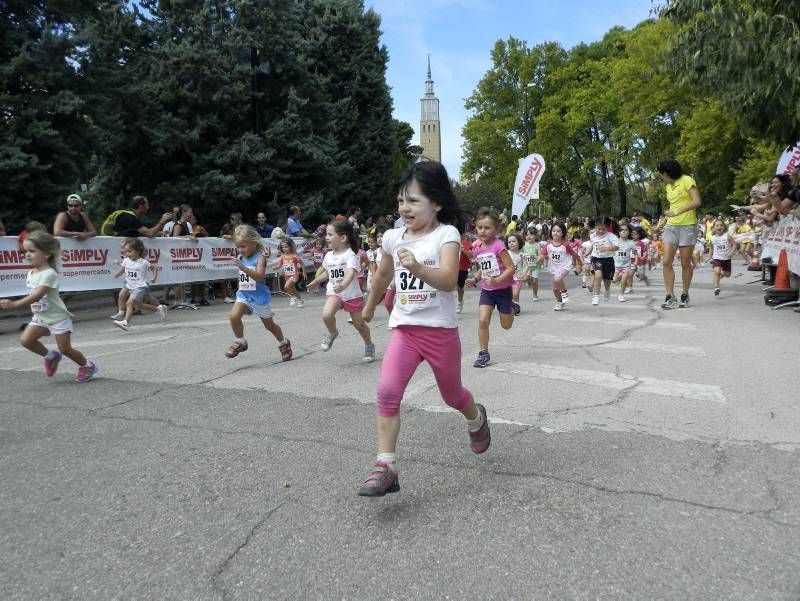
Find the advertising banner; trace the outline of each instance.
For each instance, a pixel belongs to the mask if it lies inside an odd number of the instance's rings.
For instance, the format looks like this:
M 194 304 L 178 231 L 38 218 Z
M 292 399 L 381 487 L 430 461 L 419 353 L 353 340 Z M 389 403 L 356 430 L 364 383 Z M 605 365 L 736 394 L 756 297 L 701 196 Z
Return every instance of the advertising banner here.
M 146 250 L 144 258 L 157 267 L 158 275 L 155 285 L 234 279 L 238 277 L 238 270 L 231 262 L 239 253 L 232 241 L 219 238 L 201 238 L 200 239 L 158 238 L 141 238 Z M 113 261 L 122 259 L 120 248 L 123 238 L 98 236 L 81 241 L 71 238 L 59 238 L 61 249 L 59 260 L 60 290 L 64 292 L 115 289 L 124 286 L 124 276 L 114 277 L 119 268 Z M 27 295 L 26 274 L 30 268 L 19 246 L 17 237 L 0 237 L 0 298 Z M 264 253 L 267 258 L 267 274 L 276 273 L 275 265 L 279 256 L 279 240 L 263 239 L 265 246 Z M 307 269 L 313 274 L 313 261 L 311 255 L 312 239 L 294 238 L 297 251 Z
M 787 250 L 789 270 L 796 274 L 800 274 L 800 220 L 793 217 L 784 217 L 774 226 L 763 231 L 762 238 L 762 260 L 769 257 L 777 266 L 781 249 Z
M 514 186 L 514 190 L 512 202 L 512 214 L 520 216 L 532 198 L 539 198 L 539 183 L 546 167 L 544 158 L 538 154 L 532 154 L 519 161 L 519 166 Z

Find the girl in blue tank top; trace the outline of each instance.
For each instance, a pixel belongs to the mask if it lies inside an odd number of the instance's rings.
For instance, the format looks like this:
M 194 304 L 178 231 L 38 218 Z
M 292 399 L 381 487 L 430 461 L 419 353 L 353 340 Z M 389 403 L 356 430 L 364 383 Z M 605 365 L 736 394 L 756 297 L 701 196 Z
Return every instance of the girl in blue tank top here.
M 266 258 L 264 254 L 262 238 L 252 226 L 242 225 L 235 227 L 234 240 L 239 252 L 239 257 L 233 261 L 239 270 L 239 286 L 229 318 L 235 339 L 224 355 L 232 359 L 248 349 L 248 344 L 244 336 L 243 316 L 251 314 L 261 319 L 264 326 L 275 338 L 279 343 L 279 349 L 283 361 L 291 360 L 292 352 L 290 341 L 284 338 L 281 328 L 274 322 L 271 307 L 271 294 L 266 285 Z

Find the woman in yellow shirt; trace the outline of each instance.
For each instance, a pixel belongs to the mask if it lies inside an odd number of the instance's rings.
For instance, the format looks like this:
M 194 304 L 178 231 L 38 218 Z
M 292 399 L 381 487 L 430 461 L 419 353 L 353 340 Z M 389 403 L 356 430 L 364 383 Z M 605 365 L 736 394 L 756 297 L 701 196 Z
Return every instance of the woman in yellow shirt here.
M 663 256 L 663 273 L 666 292 L 666 298 L 661 307 L 665 309 L 683 308 L 689 306 L 689 290 L 693 275 L 692 256 L 697 234 L 697 223 L 696 210 L 701 204 L 700 193 L 693 178 L 683 174 L 683 169 L 679 162 L 673 159 L 667 159 L 658 163 L 657 170 L 666 188 L 666 194 L 669 208 L 663 215 L 668 218 L 662 237 L 664 247 Z M 675 274 L 673 264 L 676 253 L 679 253 L 682 270 L 682 291 L 679 303 L 674 293 Z

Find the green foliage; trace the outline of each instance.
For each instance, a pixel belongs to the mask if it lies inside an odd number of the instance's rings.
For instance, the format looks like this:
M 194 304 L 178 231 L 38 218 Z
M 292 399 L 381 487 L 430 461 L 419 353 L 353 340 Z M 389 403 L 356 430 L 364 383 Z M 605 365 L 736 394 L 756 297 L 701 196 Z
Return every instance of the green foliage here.
M 663 10 L 664 15 L 679 26 L 680 30 L 671 40 L 671 67 L 686 83 L 698 87 L 700 92 L 718 96 L 730 111 L 734 111 L 753 134 L 785 144 L 795 139 L 800 133 L 800 80 L 797 76 L 797 67 L 800 62 L 800 4 L 795 0 L 740 0 L 734 3 L 727 0 L 669 0 Z
M 455 193 L 459 200 L 461 208 L 469 215 L 474 215 L 481 206 L 494 207 L 499 209 L 505 205 L 505 196 L 488 178 L 480 178 L 469 180 L 464 183 L 455 183 L 453 188 Z
M 779 158 L 784 149 L 781 145 L 763 140 L 750 139 L 748 143 L 748 150 L 739 163 L 735 173 L 733 189 L 727 200 L 734 204 L 743 204 L 748 197 L 751 187 L 757 183 L 768 181 L 775 173 Z

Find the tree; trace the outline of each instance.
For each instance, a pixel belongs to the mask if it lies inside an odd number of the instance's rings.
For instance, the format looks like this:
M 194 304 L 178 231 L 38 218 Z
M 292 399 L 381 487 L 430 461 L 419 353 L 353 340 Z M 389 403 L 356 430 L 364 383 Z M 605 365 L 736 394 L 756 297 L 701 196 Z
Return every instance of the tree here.
M 683 81 L 719 98 L 730 111 L 735 113 L 755 136 L 764 136 L 783 145 L 794 140 L 800 135 L 800 80 L 796 73 L 800 57 L 800 4 L 794 0 L 742 0 L 732 7 L 730 2 L 719 0 L 668 0 L 662 14 L 681 28 L 670 40 L 672 69 Z
M 462 209 L 469 215 L 474 215 L 480 207 L 494 207 L 498 209 L 507 203 L 504 194 L 487 178 L 479 178 L 470 180 L 465 183 L 454 183 L 453 189 L 459 200 Z

